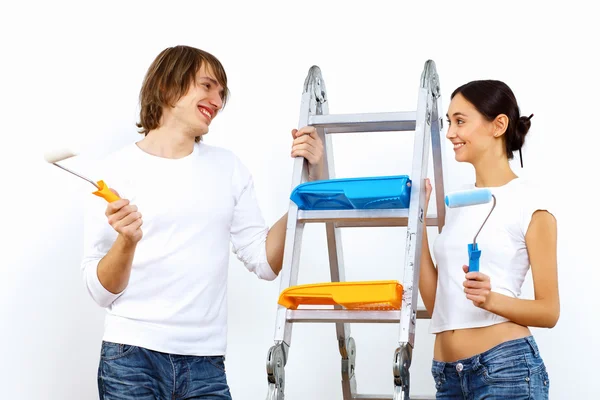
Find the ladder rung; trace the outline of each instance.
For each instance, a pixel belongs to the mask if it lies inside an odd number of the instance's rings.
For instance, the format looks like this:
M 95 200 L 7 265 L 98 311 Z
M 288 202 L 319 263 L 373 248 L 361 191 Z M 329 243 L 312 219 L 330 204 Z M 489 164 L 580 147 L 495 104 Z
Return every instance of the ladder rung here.
M 325 128 L 327 133 L 373 132 L 394 131 L 414 131 L 416 128 L 416 112 L 386 112 L 382 113 L 337 114 L 319 115 L 310 115 L 308 124 L 320 128 Z
M 375 210 L 299 210 L 298 215 L 298 220 L 305 223 L 318 222 L 335 222 L 336 227 L 371 227 L 394 226 L 408 226 L 408 209 L 378 209 Z M 426 218 L 427 226 L 437 226 L 437 215 L 431 215 Z
M 287 321 L 295 323 L 316 323 L 331 322 L 335 323 L 339 322 L 346 323 L 396 323 L 400 321 L 401 311 L 397 310 L 386 311 L 374 310 L 347 310 L 325 309 L 303 309 L 291 310 L 287 309 Z M 430 318 L 425 308 L 419 308 L 417 311 L 417 319 L 428 319 Z

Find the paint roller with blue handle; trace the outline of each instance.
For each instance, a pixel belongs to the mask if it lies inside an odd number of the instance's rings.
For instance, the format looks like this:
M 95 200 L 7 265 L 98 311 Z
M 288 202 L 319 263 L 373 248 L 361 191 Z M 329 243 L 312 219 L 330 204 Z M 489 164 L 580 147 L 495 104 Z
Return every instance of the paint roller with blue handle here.
M 469 272 L 479 272 L 479 261 L 481 254 L 476 241 L 477 237 L 494 209 L 496 205 L 496 199 L 489 189 L 483 188 L 475 189 L 451 193 L 445 197 L 445 203 L 449 208 L 453 208 L 484 204 L 488 203 L 493 200 L 493 205 L 488 215 L 473 239 L 473 243 L 468 244 L 469 266 Z

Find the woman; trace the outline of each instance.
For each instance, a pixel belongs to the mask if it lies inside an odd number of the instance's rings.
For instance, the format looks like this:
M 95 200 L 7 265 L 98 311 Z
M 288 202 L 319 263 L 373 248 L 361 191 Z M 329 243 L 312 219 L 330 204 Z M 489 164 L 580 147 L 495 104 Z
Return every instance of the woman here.
M 520 151 L 531 123 L 531 117 L 521 116 L 513 91 L 504 82 L 488 80 L 467 83 L 454 91 L 449 105 L 447 138 L 454 144 L 455 160 L 472 164 L 475 169 L 475 182 L 463 189 L 488 188 L 496 197 L 496 205 L 491 213 L 492 203 L 448 209 L 444 228 L 434 243 L 435 266 L 429 251 L 428 239 L 425 233 L 421 261 L 420 290 L 425 306 L 432 316 L 430 332 L 436 334 L 432 370 L 437 390 L 437 398 L 456 398 L 548 399 L 549 377 L 537 346 L 528 326 L 553 328 L 559 317 L 556 244 L 557 233 L 556 220 L 547 207 L 546 200 L 532 186 L 514 173 L 508 164 L 515 151 Z M 489 217 L 476 239 L 481 253 L 479 272 L 468 272 L 468 244 L 472 242 L 489 213 Z M 530 265 L 535 289 L 535 300 L 520 299 L 521 287 Z M 426 180 L 427 204 L 431 193 L 431 183 Z

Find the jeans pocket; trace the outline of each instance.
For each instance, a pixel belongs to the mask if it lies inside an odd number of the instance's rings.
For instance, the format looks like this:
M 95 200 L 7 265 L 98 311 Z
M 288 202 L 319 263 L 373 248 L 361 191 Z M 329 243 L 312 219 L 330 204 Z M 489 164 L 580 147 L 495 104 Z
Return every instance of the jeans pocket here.
M 545 373 L 545 369 L 546 369 L 544 362 L 542 358 L 539 354 L 537 355 L 529 354 L 526 356 L 526 360 L 529 368 L 532 374 L 543 373 Z
M 225 357 L 223 356 L 207 356 L 206 358 L 209 362 L 212 365 L 218 369 L 223 372 L 226 372 L 225 367 Z
M 108 361 L 112 360 L 116 360 L 127 356 L 136 350 L 137 346 L 103 341 L 101 349 L 101 360 Z
M 531 388 L 532 398 L 536 399 L 547 399 L 549 391 L 550 383 L 549 375 L 545 365 L 543 361 L 542 362 L 538 355 L 537 359 L 532 363 L 531 370 Z
M 483 371 L 483 379 L 491 383 L 511 383 L 509 384 L 527 383 L 530 376 L 530 370 L 525 355 L 517 355 L 505 358 L 499 357 L 486 363 L 482 363 Z

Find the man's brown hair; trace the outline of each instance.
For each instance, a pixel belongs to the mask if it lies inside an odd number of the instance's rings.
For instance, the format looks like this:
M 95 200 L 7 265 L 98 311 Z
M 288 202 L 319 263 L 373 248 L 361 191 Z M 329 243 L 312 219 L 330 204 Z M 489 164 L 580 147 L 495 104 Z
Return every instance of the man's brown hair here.
M 162 107 L 173 107 L 182 96 L 186 94 L 191 84 L 195 84 L 196 74 L 205 63 L 211 67 L 216 79 L 223 88 L 222 100 L 224 107 L 228 97 L 227 77 L 224 68 L 218 59 L 208 52 L 192 47 L 181 45 L 167 48 L 158 55 L 150 66 L 145 76 L 139 96 L 140 104 L 140 121 L 135 125 L 140 129 L 139 133 L 146 135 L 150 131 L 159 127 L 162 114 Z M 196 137 L 196 142 L 200 141 L 201 137 Z

